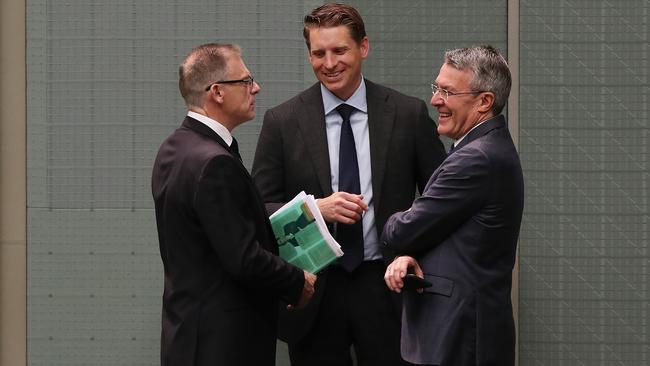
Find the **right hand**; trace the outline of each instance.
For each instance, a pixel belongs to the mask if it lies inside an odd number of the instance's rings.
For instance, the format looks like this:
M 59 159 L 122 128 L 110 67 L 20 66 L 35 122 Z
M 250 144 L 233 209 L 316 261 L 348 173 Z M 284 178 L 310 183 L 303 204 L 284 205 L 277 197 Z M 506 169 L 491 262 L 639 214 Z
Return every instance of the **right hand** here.
M 363 195 L 352 194 L 345 192 L 336 192 L 327 197 L 315 200 L 324 219 L 329 222 L 337 222 L 350 225 L 361 219 L 363 213 L 368 210 L 368 206 L 363 200 Z
M 408 256 L 398 256 L 387 268 L 384 277 L 385 283 L 392 292 L 400 293 L 404 285 L 403 279 L 409 271 L 411 269 L 416 276 L 423 278 L 424 276 L 423 271 L 415 258 Z M 420 287 L 416 292 L 422 293 L 424 290 Z
M 309 272 L 303 270 L 304 275 L 304 279 L 305 279 L 302 292 L 298 302 L 295 306 L 291 304 L 287 305 L 288 310 L 300 309 L 305 307 L 309 302 L 314 294 L 315 288 L 314 286 L 317 278 L 317 276 Z

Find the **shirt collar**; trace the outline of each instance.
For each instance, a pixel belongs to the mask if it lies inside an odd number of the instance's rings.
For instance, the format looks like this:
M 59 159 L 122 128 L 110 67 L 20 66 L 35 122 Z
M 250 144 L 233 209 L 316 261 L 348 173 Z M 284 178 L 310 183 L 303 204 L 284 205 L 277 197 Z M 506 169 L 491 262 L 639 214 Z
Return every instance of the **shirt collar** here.
M 193 111 L 188 111 L 187 116 L 197 120 L 202 123 L 206 125 L 210 128 L 221 137 L 228 146 L 232 145 L 233 138 L 229 130 L 224 126 L 218 122 L 204 115 L 197 113 Z
M 366 87 L 364 78 L 362 76 L 360 84 L 353 94 L 345 101 L 343 101 L 326 88 L 322 83 L 320 84 L 323 101 L 325 115 L 327 115 L 336 109 L 339 105 L 344 103 L 354 107 L 362 112 L 367 113 Z
M 483 121 L 477 124 L 465 134 L 457 140 L 454 141 L 452 145 L 453 147 L 454 148 L 460 144 L 469 134 L 472 131 L 482 124 L 486 122 L 492 118 L 490 118 L 488 119 Z

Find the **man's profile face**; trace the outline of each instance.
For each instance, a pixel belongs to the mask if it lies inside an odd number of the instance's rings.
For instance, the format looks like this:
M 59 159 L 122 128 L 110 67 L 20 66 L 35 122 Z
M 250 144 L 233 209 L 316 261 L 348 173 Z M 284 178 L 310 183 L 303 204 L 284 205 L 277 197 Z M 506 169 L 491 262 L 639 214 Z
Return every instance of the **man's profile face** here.
M 240 83 L 226 84 L 219 84 L 220 89 L 223 99 L 223 110 L 230 120 L 237 125 L 255 118 L 255 95 L 260 91 L 260 87 L 255 81 L 251 84 Z M 228 61 L 228 80 L 240 80 L 252 75 L 239 55 L 231 55 Z
M 444 135 L 456 140 L 464 135 L 482 119 L 481 115 L 478 111 L 480 96 L 476 94 L 449 95 L 446 102 L 439 92 L 432 96 L 431 103 L 438 111 L 439 117 L 437 130 L 440 135 Z M 439 73 L 434 83 L 440 88 L 457 93 L 471 92 L 470 84 L 473 78 L 473 73 L 469 70 L 459 70 L 446 63 L 441 68 Z
M 310 45 L 309 60 L 316 77 L 325 87 L 342 100 L 347 100 L 359 86 L 361 78 L 361 71 L 362 61 L 368 56 L 369 46 L 368 38 L 364 37 L 359 44 L 351 37 L 349 29 L 345 26 L 338 26 L 329 28 L 315 27 L 310 29 L 309 34 Z

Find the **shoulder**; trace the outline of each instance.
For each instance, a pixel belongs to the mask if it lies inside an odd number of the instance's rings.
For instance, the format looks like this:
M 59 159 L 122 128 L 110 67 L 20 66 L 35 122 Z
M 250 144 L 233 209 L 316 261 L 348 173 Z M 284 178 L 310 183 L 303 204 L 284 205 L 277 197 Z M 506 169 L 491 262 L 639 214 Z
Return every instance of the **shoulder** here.
M 408 95 L 389 87 L 379 84 L 373 82 L 365 78 L 368 98 L 377 98 L 390 100 L 399 106 L 406 104 L 412 107 L 414 105 L 421 104 L 426 107 L 424 101 L 420 99 L 413 96 Z
M 320 102 L 322 104 L 322 98 L 320 90 L 320 83 L 316 83 L 307 89 L 301 92 L 284 102 L 274 107 L 267 110 L 265 116 L 269 114 L 283 114 L 290 113 L 296 110 L 301 106 L 307 104 L 311 104 Z
M 176 152 L 180 163 L 188 168 L 203 170 L 212 161 L 221 157 L 236 162 L 235 158 L 225 146 L 214 138 L 198 132 L 190 128 L 182 126 L 174 132 L 168 141 L 169 146 L 173 146 Z
M 504 165 L 510 165 L 511 162 L 518 161 L 518 155 L 513 142 L 505 128 L 497 128 L 477 138 L 461 148 L 448 158 L 457 163 L 464 169 L 471 170 L 480 165 L 489 167 L 489 172 L 496 172 L 500 171 L 499 167 Z

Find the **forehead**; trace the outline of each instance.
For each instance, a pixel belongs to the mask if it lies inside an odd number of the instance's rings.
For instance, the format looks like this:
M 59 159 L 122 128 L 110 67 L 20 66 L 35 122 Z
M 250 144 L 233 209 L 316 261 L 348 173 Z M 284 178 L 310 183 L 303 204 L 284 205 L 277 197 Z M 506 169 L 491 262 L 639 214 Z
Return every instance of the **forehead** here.
M 446 89 L 450 88 L 454 88 L 458 89 L 466 87 L 470 87 L 469 86 L 473 78 L 473 74 L 471 70 L 460 70 L 446 63 L 445 62 L 442 66 L 436 79 L 436 83 L 441 87 Z
M 337 45 L 338 44 L 343 44 L 356 43 L 351 36 L 350 31 L 346 26 L 340 25 L 342 26 L 330 27 L 316 27 L 310 28 L 309 35 L 310 43 L 312 48 L 324 48 Z
M 241 55 L 233 53 L 228 58 L 228 74 L 235 77 L 240 76 L 246 76 L 249 72 L 241 57 Z

